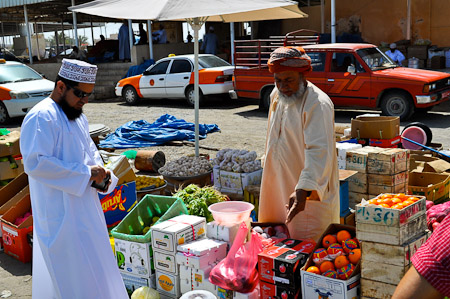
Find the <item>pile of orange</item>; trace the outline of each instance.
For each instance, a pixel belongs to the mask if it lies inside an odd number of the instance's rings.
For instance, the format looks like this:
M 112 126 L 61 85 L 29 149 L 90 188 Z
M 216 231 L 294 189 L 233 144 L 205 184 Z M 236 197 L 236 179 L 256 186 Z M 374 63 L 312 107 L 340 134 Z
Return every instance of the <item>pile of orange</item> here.
M 381 207 L 395 209 L 402 209 L 410 205 L 411 205 L 420 200 L 420 199 L 414 196 L 403 194 L 405 193 L 400 193 L 396 194 L 382 194 L 375 198 L 371 199 L 368 201 L 370 204 L 374 204 L 379 206 Z

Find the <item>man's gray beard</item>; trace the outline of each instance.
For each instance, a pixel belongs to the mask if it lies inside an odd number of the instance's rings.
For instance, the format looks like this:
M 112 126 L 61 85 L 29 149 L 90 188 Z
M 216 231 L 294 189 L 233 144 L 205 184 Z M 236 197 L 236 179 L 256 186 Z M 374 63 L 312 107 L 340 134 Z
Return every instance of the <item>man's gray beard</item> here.
M 280 102 L 281 102 L 287 105 L 289 105 L 300 99 L 303 95 L 305 91 L 305 85 L 303 81 L 302 80 L 299 84 L 299 88 L 298 88 L 297 92 L 296 92 L 290 96 L 288 96 L 279 91 L 279 97 L 278 95 Z

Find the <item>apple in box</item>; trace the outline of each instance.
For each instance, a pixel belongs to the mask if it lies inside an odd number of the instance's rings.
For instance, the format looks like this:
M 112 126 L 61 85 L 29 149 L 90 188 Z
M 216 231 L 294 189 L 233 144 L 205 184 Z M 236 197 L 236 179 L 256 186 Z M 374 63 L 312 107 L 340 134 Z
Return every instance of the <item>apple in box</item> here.
M 295 289 L 300 288 L 300 269 L 306 262 L 309 256 L 312 252 L 315 246 L 314 241 L 305 241 L 288 239 L 266 249 L 258 255 L 258 265 L 260 273 L 260 280 L 274 284 L 281 285 L 285 285 Z

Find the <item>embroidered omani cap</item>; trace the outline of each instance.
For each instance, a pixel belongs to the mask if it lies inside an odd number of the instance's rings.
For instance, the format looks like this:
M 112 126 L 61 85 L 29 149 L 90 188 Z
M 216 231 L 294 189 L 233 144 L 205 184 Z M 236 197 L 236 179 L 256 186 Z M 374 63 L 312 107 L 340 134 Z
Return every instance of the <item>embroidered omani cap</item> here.
M 94 84 L 96 79 L 97 67 L 88 63 L 83 61 L 72 59 L 63 59 L 61 67 L 58 74 L 60 77 L 77 82 L 81 83 L 85 83 Z

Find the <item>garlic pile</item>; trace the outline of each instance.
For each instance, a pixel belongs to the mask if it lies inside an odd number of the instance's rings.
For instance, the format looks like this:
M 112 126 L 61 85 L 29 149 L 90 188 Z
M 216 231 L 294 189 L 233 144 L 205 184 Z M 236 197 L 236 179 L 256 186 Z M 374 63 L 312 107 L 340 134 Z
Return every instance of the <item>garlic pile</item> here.
M 222 149 L 216 153 L 216 158 L 212 160 L 213 166 L 219 166 L 221 170 L 232 172 L 241 173 L 248 173 L 256 171 L 261 169 L 261 160 L 256 160 L 257 156 L 255 151 L 250 152 L 246 150 L 228 149 Z
M 184 156 L 176 160 L 168 163 L 164 166 L 159 169 L 160 174 L 167 176 L 181 177 L 185 177 L 194 176 L 210 172 L 213 169 L 209 161 L 203 157 L 192 157 Z

